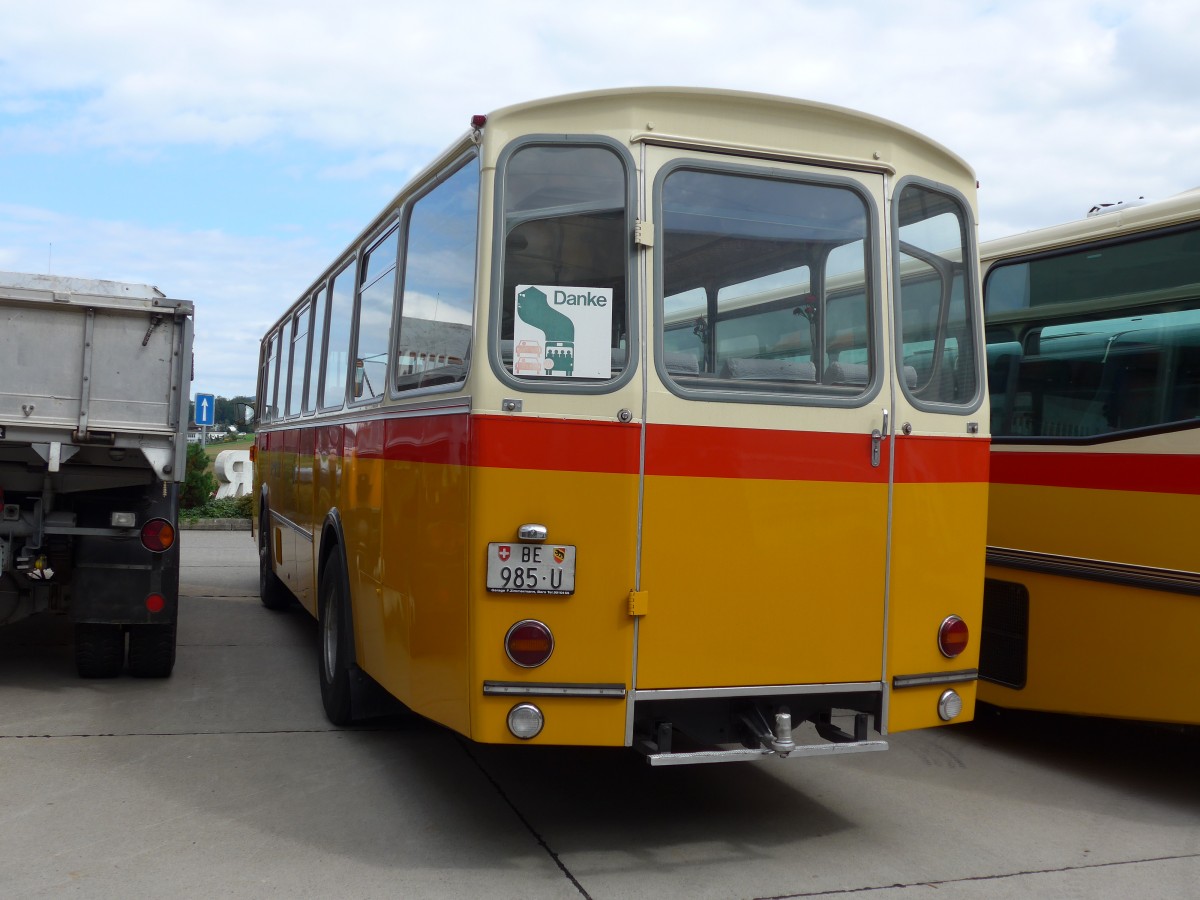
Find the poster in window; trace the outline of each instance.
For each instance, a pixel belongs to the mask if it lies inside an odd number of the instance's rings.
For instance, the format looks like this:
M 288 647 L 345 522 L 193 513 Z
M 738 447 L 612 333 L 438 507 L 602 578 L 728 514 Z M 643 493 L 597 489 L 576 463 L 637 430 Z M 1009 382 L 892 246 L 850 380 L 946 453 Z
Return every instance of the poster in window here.
M 542 285 L 517 285 L 516 290 L 516 315 L 514 320 L 512 373 L 518 377 L 610 378 L 611 374 L 611 340 L 613 288 L 601 288 Z

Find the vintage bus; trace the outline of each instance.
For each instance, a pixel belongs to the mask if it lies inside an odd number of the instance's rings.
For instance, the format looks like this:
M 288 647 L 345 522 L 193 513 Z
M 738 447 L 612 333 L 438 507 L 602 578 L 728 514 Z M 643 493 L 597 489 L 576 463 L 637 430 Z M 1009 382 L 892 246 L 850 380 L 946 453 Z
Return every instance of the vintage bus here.
M 986 243 L 982 250 L 993 444 L 980 698 L 1000 707 L 1200 725 L 1200 657 L 1194 645 L 1200 633 L 1200 551 L 1195 524 L 1200 520 L 1200 190 L 1164 201 L 1097 211 L 1087 219 Z
M 873 117 L 800 100 L 699 89 L 633 89 L 589 93 L 523 104 L 473 118 L 465 135 L 421 172 L 273 324 L 262 341 L 255 471 L 263 602 L 273 609 L 297 601 L 320 621 L 319 675 L 326 713 L 337 725 L 360 718 L 376 685 L 416 712 L 478 742 L 637 747 L 656 765 L 883 750 L 887 733 L 970 719 L 975 704 L 986 519 L 988 436 L 973 174 L 957 156 L 916 133 Z

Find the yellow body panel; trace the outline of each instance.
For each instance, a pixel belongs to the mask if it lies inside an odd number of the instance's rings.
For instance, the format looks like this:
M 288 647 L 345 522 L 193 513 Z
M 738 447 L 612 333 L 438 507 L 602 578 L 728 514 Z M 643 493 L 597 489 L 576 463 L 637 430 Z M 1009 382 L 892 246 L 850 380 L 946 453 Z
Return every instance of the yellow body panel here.
M 991 546 L 1183 570 L 1196 569 L 1197 547 L 1195 529 L 1184 525 L 1200 519 L 1200 495 L 1005 484 L 995 484 L 990 491 L 987 542 Z
M 943 484 L 897 484 L 894 495 L 892 564 L 889 610 L 888 677 L 972 670 L 978 668 L 982 611 L 985 525 L 982 512 L 987 502 L 988 484 L 970 482 Z M 888 728 L 891 732 L 944 724 L 937 714 L 937 701 L 943 691 L 951 687 L 962 696 L 964 713 L 956 721 L 970 720 L 976 688 L 972 680 L 948 684 L 894 689 L 889 699 Z M 963 654 L 950 660 L 939 651 L 937 640 L 939 626 L 949 615 L 957 615 L 967 623 L 971 638 Z
M 628 596 L 634 585 L 637 508 L 637 474 L 478 468 L 472 470 L 471 557 L 470 561 L 471 689 L 472 716 L 469 737 L 487 742 L 515 742 L 504 723 L 508 710 L 522 698 L 482 696 L 484 681 L 549 683 L 574 685 L 604 683 L 630 687 L 634 623 L 628 612 Z M 529 522 L 547 526 L 549 543 L 577 546 L 576 592 L 568 597 L 489 593 L 485 588 L 487 543 L 515 541 L 518 527 Z M 619 746 L 625 743 L 625 702 L 609 699 L 536 699 L 546 714 L 546 725 L 538 743 Z M 504 639 L 511 626 L 527 617 L 548 625 L 556 643 L 549 661 L 535 669 L 521 668 L 505 654 Z
M 1027 682 L 1022 690 L 983 681 L 980 686 L 979 699 L 1003 707 L 1200 725 L 1200 657 L 1195 644 L 1200 631 L 1200 597 L 989 565 L 986 577 L 1024 585 L 1029 595 Z M 1200 518 L 1200 495 L 998 484 L 992 486 L 988 545 L 1094 560 L 1189 571 L 1195 571 L 1196 547 L 1195 529 L 1186 525 Z
M 638 684 L 639 689 L 879 681 L 882 669 L 884 548 L 886 537 L 886 485 L 712 478 L 647 477 L 643 588 L 649 595 L 649 611 L 642 621 L 639 639 Z
M 1022 691 L 984 681 L 980 683 L 979 699 L 1002 707 L 1200 725 L 1200 654 L 1195 647 L 1200 630 L 1200 597 L 989 566 L 987 577 L 1024 584 L 1030 595 L 1027 683 Z

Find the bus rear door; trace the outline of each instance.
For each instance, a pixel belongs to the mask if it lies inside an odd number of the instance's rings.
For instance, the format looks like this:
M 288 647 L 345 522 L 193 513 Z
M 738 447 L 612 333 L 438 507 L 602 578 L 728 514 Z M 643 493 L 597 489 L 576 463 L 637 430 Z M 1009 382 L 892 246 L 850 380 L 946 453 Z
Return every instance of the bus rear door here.
M 770 168 L 700 153 L 680 157 L 649 147 L 655 242 L 651 293 L 655 301 L 647 395 L 634 700 L 640 706 L 670 699 L 735 704 L 747 698 L 846 695 L 848 704 L 878 708 L 882 696 L 889 489 L 888 412 L 892 391 L 884 298 L 883 176 L 772 163 Z M 738 739 L 713 723 L 731 720 L 717 712 L 697 736 L 713 742 Z M 809 711 L 792 709 L 797 723 Z

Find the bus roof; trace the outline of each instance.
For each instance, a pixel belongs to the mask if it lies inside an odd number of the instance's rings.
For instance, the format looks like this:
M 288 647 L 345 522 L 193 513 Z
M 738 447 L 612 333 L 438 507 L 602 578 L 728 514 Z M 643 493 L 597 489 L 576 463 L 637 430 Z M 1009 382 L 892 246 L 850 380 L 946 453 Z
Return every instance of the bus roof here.
M 980 244 L 980 260 L 986 265 L 1002 257 L 1014 257 L 1049 249 L 1072 246 L 1177 224 L 1200 218 L 1200 188 L 1196 188 L 1167 199 L 1123 208 L 1078 220 L 995 239 Z
M 539 118 L 564 124 L 578 119 L 580 133 L 611 129 L 623 131 L 625 140 L 651 136 L 719 139 L 724 147 L 739 144 L 755 151 L 797 147 L 797 128 L 804 130 L 803 148 L 819 154 L 824 143 L 840 159 L 860 145 L 859 157 L 869 165 L 909 167 L 906 157 L 919 157 L 924 166 L 939 164 L 957 175 L 974 181 L 974 172 L 962 157 L 921 133 L 881 117 L 825 103 L 754 92 L 694 87 L 648 86 L 598 90 L 539 99 L 497 109 L 487 115 L 487 127 L 501 126 L 506 132 L 534 131 Z

